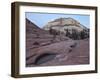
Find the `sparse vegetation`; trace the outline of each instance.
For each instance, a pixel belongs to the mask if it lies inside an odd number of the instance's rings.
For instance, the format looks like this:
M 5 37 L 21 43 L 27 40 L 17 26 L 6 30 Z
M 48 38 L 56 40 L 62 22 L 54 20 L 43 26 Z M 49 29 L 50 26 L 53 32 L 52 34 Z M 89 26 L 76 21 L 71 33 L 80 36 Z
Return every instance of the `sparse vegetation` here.
M 84 29 L 84 30 L 80 32 L 80 38 L 83 39 L 89 38 L 89 29 L 87 30 Z
M 53 37 L 51 41 L 52 42 L 55 40 L 57 35 L 60 35 L 60 31 L 58 31 L 54 29 L 52 29 L 52 26 L 49 30 L 49 32 L 52 36 L 53 34 Z
M 83 29 L 83 30 L 79 32 L 75 29 L 72 29 L 70 32 L 67 28 L 65 31 L 66 31 L 66 36 L 74 40 L 77 40 L 89 38 L 89 29 L 87 30 Z

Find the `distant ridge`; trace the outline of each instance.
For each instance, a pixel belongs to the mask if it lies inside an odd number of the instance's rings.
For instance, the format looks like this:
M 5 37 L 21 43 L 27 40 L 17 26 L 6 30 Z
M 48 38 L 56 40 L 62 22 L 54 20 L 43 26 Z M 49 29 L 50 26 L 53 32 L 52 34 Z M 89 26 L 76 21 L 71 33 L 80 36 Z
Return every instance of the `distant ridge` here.
M 67 18 L 59 18 L 49 22 L 43 27 L 45 30 L 49 30 L 50 28 L 51 27 L 55 29 L 58 29 L 60 27 L 62 27 L 62 29 L 61 31 L 65 32 L 64 31 L 63 29 L 65 28 L 66 30 L 66 28 L 71 29 L 77 29 L 78 31 L 82 31 L 84 29 L 89 29 L 76 20 L 70 17 Z M 60 28 L 60 29 L 61 29 L 61 28 Z
M 43 34 L 48 33 L 46 31 L 40 28 L 38 27 L 40 26 L 38 26 L 34 23 L 30 21 L 30 20 L 26 18 L 26 33 L 34 33 L 32 34 L 40 33 L 38 34 L 45 33 Z

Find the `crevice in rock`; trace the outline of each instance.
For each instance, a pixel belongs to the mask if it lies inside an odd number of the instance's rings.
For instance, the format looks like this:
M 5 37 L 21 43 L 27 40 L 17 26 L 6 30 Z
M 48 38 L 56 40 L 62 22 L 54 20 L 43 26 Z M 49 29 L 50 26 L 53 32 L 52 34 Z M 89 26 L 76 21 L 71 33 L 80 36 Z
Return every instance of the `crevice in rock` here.
M 44 53 L 42 54 L 36 58 L 34 65 L 35 63 L 35 65 L 39 65 L 52 60 L 56 57 L 56 54 L 54 53 Z

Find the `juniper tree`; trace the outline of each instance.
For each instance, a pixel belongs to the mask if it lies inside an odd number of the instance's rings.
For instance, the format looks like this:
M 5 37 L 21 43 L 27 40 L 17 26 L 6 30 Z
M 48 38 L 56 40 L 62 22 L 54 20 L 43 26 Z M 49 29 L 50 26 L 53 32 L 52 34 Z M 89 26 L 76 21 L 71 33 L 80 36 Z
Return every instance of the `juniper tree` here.
M 75 40 L 79 39 L 79 34 L 77 30 L 76 29 L 72 29 L 72 31 L 71 38 Z
M 70 37 L 71 33 L 70 32 L 68 29 L 64 29 L 66 32 L 65 36 Z
M 59 33 L 60 32 L 51 28 L 53 27 L 50 27 L 49 32 L 52 36 L 53 34 L 53 38 L 52 43 L 53 41 L 53 39 L 54 41 L 56 37 Z

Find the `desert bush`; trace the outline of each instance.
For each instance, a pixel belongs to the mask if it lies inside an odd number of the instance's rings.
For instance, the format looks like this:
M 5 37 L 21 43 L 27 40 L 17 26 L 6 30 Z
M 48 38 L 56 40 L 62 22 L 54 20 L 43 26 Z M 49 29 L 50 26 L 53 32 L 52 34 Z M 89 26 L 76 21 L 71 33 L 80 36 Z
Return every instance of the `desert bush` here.
M 49 30 L 49 32 L 52 36 L 53 34 L 53 39 L 51 41 L 53 42 L 56 38 L 58 34 L 60 37 L 62 36 L 60 36 L 61 32 L 54 29 L 52 29 L 52 26 Z

